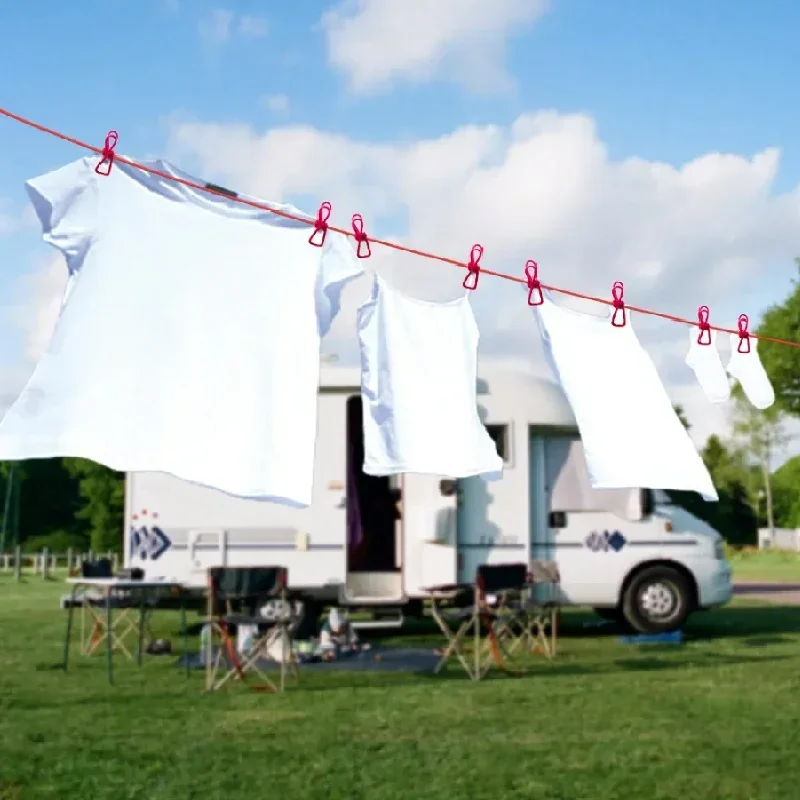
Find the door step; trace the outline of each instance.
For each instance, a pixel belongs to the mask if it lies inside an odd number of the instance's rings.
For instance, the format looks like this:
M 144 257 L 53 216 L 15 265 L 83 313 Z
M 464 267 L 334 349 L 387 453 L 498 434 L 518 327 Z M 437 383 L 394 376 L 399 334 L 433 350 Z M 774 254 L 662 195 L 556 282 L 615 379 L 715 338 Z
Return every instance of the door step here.
M 402 612 L 398 612 L 396 616 L 370 620 L 357 621 L 355 620 L 351 623 L 354 629 L 359 630 L 400 629 L 403 625 L 405 620 Z
M 350 605 L 362 604 L 367 606 L 392 604 L 396 605 L 404 600 L 404 594 L 402 584 L 402 574 L 398 571 L 391 572 L 352 572 L 347 574 L 341 598 Z

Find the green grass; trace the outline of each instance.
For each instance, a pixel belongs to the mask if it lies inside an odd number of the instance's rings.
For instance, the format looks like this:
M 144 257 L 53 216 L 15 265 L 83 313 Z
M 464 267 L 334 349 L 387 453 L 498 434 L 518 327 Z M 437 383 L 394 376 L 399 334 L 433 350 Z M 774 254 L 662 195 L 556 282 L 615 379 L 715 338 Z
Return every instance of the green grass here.
M 784 800 L 798 796 L 796 763 L 800 716 L 800 609 L 741 604 L 695 617 L 685 646 L 632 647 L 619 644 L 616 637 L 581 629 L 588 614 L 566 613 L 560 654 L 552 663 L 536 660 L 525 678 L 496 677 L 474 685 L 454 672 L 437 677 L 353 673 L 303 675 L 301 685 L 282 696 L 255 694 L 236 686 L 215 695 L 204 695 L 200 673 L 186 679 L 168 657 L 150 658 L 140 670 L 117 657 L 116 687 L 106 685 L 103 658 L 75 656 L 68 675 L 53 667 L 60 659 L 64 619 L 56 604 L 65 584 L 31 577 L 19 584 L 0 576 L 0 798 L 199 800 L 274 797 L 290 800 L 438 800 L 528 798 L 555 800 L 618 800 L 622 798 L 746 800 Z M 178 643 L 177 617 L 163 612 L 157 617 L 164 633 Z
M 741 550 L 729 552 L 728 557 L 733 568 L 734 580 L 795 583 L 800 583 L 800 553 L 790 551 L 770 550 Z

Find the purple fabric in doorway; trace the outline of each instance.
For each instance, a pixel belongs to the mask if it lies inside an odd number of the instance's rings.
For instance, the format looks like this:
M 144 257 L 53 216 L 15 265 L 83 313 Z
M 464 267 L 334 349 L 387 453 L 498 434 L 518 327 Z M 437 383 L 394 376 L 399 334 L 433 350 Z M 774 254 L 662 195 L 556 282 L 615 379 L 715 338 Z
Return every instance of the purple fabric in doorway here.
M 352 452 L 356 449 L 351 444 L 348 448 L 347 461 L 346 490 L 346 523 L 348 548 L 358 547 L 363 539 L 363 534 L 358 489 L 358 463 L 355 457 L 358 453 Z

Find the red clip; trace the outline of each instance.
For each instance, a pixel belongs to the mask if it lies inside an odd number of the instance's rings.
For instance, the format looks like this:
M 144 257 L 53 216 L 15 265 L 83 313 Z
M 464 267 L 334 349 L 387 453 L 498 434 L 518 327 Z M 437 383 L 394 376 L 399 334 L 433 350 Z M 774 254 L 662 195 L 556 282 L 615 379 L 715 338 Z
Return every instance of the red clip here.
M 314 230 L 308 240 L 311 245 L 317 247 L 322 247 L 325 241 L 328 229 L 328 221 L 331 215 L 332 206 L 330 202 L 325 201 L 320 206 L 317 217 L 314 223 Z M 321 238 L 316 240 L 317 235 L 321 233 Z
M 621 328 L 625 326 L 626 322 L 626 318 L 625 305 L 623 300 L 624 286 L 622 281 L 616 281 L 612 287 L 612 298 L 613 306 L 615 310 L 611 320 L 612 326 Z M 617 323 L 617 313 L 622 311 L 622 321 Z
M 118 133 L 112 129 L 107 134 L 102 152 L 102 158 L 95 168 L 95 172 L 100 175 L 105 176 L 109 176 L 115 157 L 115 148 L 118 142 Z M 101 169 L 104 165 L 108 165 L 105 169 Z
M 472 248 L 469 261 L 467 265 L 468 273 L 465 277 L 462 285 L 465 289 L 472 290 L 476 289 L 478 284 L 480 273 L 480 261 L 484 252 L 484 248 L 479 244 L 475 244 Z
M 363 219 L 360 214 L 353 214 L 351 222 L 355 238 L 358 244 L 356 254 L 358 258 L 367 258 L 371 256 L 371 249 L 369 240 L 367 235 L 364 231 Z
M 527 260 L 525 267 L 525 275 L 527 280 L 528 292 L 528 306 L 537 306 L 542 305 L 544 300 L 541 285 L 538 279 L 538 265 L 536 261 L 532 260 Z M 533 293 L 538 293 L 535 298 Z
M 708 321 L 709 319 L 709 310 L 708 306 L 700 306 L 698 310 L 698 318 L 700 331 L 696 342 L 701 345 L 711 345 L 711 327 Z
M 740 340 L 737 349 L 738 353 L 751 353 L 750 334 L 748 330 L 749 320 L 748 316 L 745 314 L 741 314 L 738 319 L 737 323 Z

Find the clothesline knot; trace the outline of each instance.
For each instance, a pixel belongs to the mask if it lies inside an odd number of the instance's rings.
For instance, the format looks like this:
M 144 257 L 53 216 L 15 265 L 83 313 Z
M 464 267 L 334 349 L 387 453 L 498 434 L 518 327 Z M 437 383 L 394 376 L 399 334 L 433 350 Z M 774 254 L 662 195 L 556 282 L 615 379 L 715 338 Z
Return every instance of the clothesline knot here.
M 528 292 L 528 302 L 529 306 L 537 306 L 542 305 L 544 300 L 540 282 L 538 279 L 538 263 L 530 258 L 526 263 L 525 268 L 525 275 L 527 280 Z
M 479 244 L 475 244 L 472 248 L 467 266 L 468 272 L 463 281 L 462 286 L 468 290 L 473 290 L 477 288 L 480 275 L 480 261 L 484 252 L 484 248 Z
M 737 323 L 739 337 L 739 341 L 737 349 L 738 353 L 751 353 L 750 334 L 748 329 L 749 323 L 749 317 L 745 314 L 741 314 L 738 318 Z
M 707 346 L 711 344 L 711 327 L 709 323 L 710 310 L 708 306 L 703 305 L 698 308 L 698 323 L 700 330 L 697 340 L 698 344 Z
M 626 322 L 626 312 L 623 298 L 624 294 L 624 284 L 620 281 L 615 281 L 612 287 L 612 303 L 615 310 L 614 311 L 611 321 L 612 326 L 621 328 L 625 326 Z M 617 321 L 617 316 L 621 311 L 621 321 Z
M 100 160 L 95 168 L 95 172 L 100 175 L 105 176 L 109 176 L 115 157 L 115 148 L 118 142 L 118 133 L 114 130 L 110 130 L 106 136 Z
M 325 241 L 328 229 L 328 221 L 331 215 L 332 207 L 331 202 L 325 201 L 320 206 L 314 225 L 314 230 L 309 238 L 309 243 L 316 247 L 322 247 Z
M 358 258 L 367 258 L 371 256 L 371 248 L 369 239 L 364 230 L 363 217 L 359 214 L 353 214 L 351 222 L 352 227 L 357 244 L 356 254 Z

